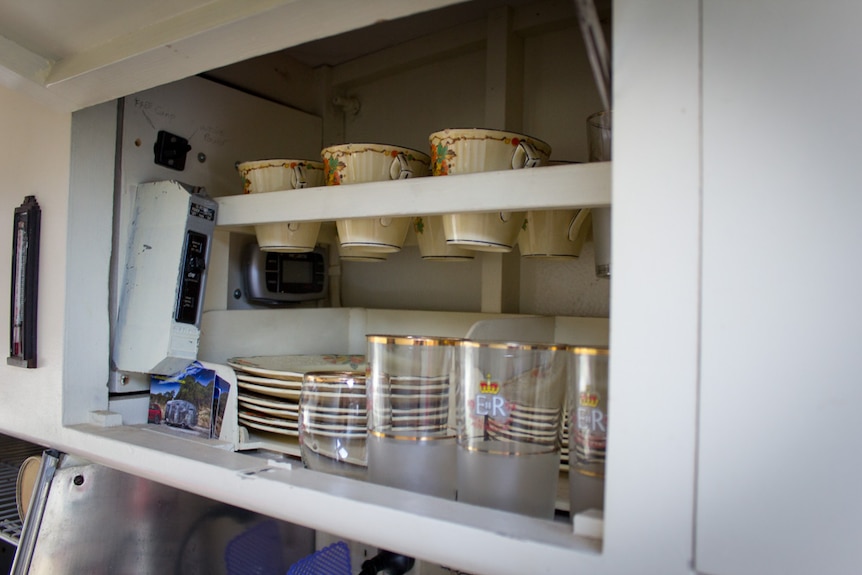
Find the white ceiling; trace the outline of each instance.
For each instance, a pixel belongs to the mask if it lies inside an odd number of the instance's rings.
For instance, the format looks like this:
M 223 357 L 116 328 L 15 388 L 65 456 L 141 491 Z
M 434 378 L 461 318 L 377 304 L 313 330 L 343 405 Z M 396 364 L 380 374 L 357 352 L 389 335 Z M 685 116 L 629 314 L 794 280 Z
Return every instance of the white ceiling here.
M 121 37 L 135 34 L 148 27 L 161 25 L 168 26 L 179 16 L 190 13 L 207 5 L 225 4 L 224 0 L 0 0 L 0 35 L 23 48 L 48 60 L 56 62 L 112 42 Z M 292 56 L 312 66 L 324 64 L 334 65 L 363 53 L 369 53 L 431 32 L 442 27 L 482 18 L 489 9 L 501 5 L 520 6 L 535 0 L 473 0 L 469 2 L 447 7 L 433 17 L 421 14 L 396 21 L 382 22 L 370 29 L 361 29 L 335 42 L 325 40 L 292 50 Z M 232 0 L 248 4 L 268 4 L 255 0 Z
M 0 0 L 0 83 L 37 97 L 61 108 L 75 110 L 158 85 L 287 48 L 289 56 L 312 67 L 324 64 L 332 65 L 409 40 L 449 26 L 482 18 L 490 9 L 502 5 L 542 5 L 554 11 L 573 11 L 573 0 L 311 0 Z M 596 0 L 601 13 L 611 0 Z
M 0 0 L 0 35 L 24 48 L 49 60 L 56 61 L 90 50 L 120 36 L 127 35 L 146 27 L 168 21 L 181 14 L 214 2 L 213 0 Z
M 0 0 L 0 84 L 22 92 L 60 109 L 75 110 L 219 67 L 322 38 L 458 3 L 465 0 L 241 0 Z

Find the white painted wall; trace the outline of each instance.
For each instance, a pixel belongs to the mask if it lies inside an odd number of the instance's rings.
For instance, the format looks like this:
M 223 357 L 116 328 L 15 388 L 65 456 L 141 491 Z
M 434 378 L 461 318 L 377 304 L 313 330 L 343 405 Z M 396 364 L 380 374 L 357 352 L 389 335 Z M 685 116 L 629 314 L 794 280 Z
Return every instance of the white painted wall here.
M 0 322 L 4 335 L 0 339 L 3 357 L 8 356 L 9 297 L 10 292 L 12 224 L 14 209 L 20 205 L 26 195 L 34 195 L 42 208 L 38 308 L 38 368 L 28 369 L 7 366 L 4 359 L 0 365 L 0 430 L 26 438 L 54 436 L 61 427 L 61 402 L 64 355 L 64 316 L 69 175 L 71 115 L 46 108 L 25 95 L 0 85 L 0 173 L 4 174 L 0 196 L 0 254 L 4 254 L 0 268 L 0 292 L 3 302 L 0 306 Z
M 602 108 L 580 30 L 573 21 L 571 26 L 527 36 L 524 41 L 524 101 L 523 124 L 525 132 L 549 141 L 553 149 L 552 160 L 583 162 L 588 158 L 586 131 L 586 117 Z M 593 244 L 590 238 L 585 244 L 579 259 L 567 261 L 521 258 L 520 311 L 524 313 L 586 317 L 610 317 L 610 281 L 595 277 Z
M 553 147 L 552 160 L 584 162 L 588 159 L 586 131 L 586 118 L 603 107 L 596 86 L 580 30 L 575 21 L 570 26 L 527 36 L 524 40 L 524 99 L 523 128 L 526 133 L 547 141 Z
M 485 125 L 487 53 L 483 42 L 429 62 L 392 71 L 383 76 L 372 75 L 336 91 L 358 99 L 361 106 L 358 114 L 344 116 L 344 138 L 351 142 L 368 141 L 404 145 L 428 153 L 428 134 L 447 127 L 481 127 Z M 523 37 L 524 62 L 523 131 L 550 143 L 553 149 L 552 159 L 566 161 L 586 161 L 586 117 L 601 107 L 579 28 L 573 20 L 569 26 L 532 32 Z M 413 309 L 479 311 L 481 302 L 481 271 L 479 262 L 464 264 L 421 262 L 414 247 L 395 257 L 397 268 L 389 264 L 345 263 L 341 273 L 344 305 Z M 572 261 L 521 259 L 519 287 L 521 313 L 608 318 L 610 310 L 610 282 L 595 278 L 592 241 L 587 241 L 580 259 Z M 362 70 L 362 60 L 347 65 L 354 74 Z

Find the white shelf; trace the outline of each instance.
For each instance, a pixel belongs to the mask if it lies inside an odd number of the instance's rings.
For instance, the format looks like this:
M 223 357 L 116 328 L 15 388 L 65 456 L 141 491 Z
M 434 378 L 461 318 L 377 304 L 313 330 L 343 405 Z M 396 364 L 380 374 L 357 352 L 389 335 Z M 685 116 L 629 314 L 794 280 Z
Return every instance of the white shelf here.
M 254 224 L 284 221 L 328 221 L 336 219 L 376 216 L 398 216 L 493 211 L 519 211 L 531 209 L 552 209 L 572 207 L 605 207 L 611 205 L 611 162 L 601 162 L 471 174 L 443 177 L 427 177 L 404 180 L 290 190 L 267 193 L 218 197 L 219 210 L 216 224 L 223 229 L 238 228 Z
M 206 441 L 174 437 L 146 425 L 103 428 L 90 425 L 79 425 L 68 429 L 76 453 L 98 463 L 223 502 L 382 548 L 392 548 L 420 559 L 438 562 L 444 556 L 449 565 L 471 573 L 491 572 L 501 575 L 534 572 L 538 557 L 543 568 L 556 573 L 583 573 L 593 571 L 602 560 L 599 540 L 575 536 L 568 522 L 539 520 L 307 470 L 296 464 L 290 466 L 273 456 L 274 464 L 267 458 L 200 445 Z

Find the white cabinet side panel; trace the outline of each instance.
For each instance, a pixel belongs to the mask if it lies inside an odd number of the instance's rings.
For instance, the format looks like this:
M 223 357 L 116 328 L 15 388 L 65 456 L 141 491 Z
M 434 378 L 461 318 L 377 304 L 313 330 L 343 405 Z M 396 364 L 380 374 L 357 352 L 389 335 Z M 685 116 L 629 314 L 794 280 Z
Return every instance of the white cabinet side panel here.
M 686 0 L 657 2 L 621 0 L 614 3 L 614 95 L 612 253 L 609 408 L 608 449 L 603 553 L 609 561 L 609 572 L 670 575 L 690 572 L 693 522 L 697 383 L 699 228 L 699 6 Z
M 66 248 L 65 329 L 64 339 L 65 359 L 61 399 L 64 425 L 88 421 L 90 411 L 107 408 L 108 357 L 110 345 L 108 305 L 114 201 L 115 152 L 117 128 L 117 102 L 108 102 L 75 113 L 72 118 L 71 159 L 68 210 L 66 215 L 69 225 Z
M 696 563 L 699 571 L 715 575 L 831 573 L 858 573 L 862 560 L 862 498 L 859 491 L 862 484 L 862 420 L 859 416 L 862 326 L 862 261 L 859 257 L 862 165 L 857 158 L 862 142 L 862 83 L 858 59 L 862 49 L 862 6 L 853 1 L 762 0 L 755 2 L 704 1 L 704 177 L 702 369 Z

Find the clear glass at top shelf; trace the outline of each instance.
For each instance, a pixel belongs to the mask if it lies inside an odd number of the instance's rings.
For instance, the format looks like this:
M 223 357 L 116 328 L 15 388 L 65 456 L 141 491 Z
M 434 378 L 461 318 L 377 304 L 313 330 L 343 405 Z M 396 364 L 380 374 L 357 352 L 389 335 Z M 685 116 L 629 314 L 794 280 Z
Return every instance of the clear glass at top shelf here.
M 267 193 L 219 197 L 217 225 L 224 229 L 281 221 L 328 221 L 344 218 L 384 216 L 429 215 L 449 213 L 507 211 L 522 211 L 532 209 L 555 209 L 577 207 L 606 207 L 611 205 L 611 162 L 598 162 L 552 166 L 530 169 L 489 172 L 440 177 L 424 177 L 403 180 L 289 190 Z

